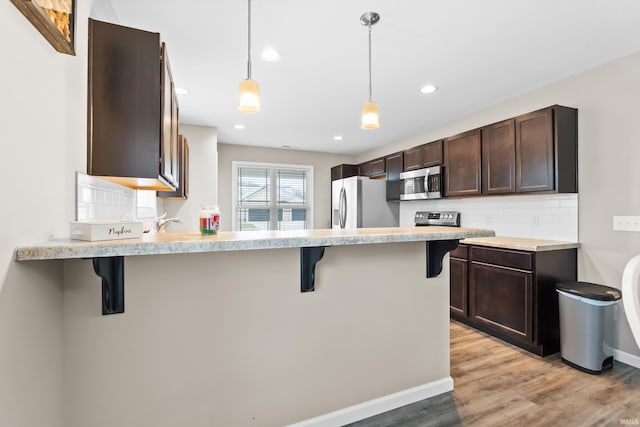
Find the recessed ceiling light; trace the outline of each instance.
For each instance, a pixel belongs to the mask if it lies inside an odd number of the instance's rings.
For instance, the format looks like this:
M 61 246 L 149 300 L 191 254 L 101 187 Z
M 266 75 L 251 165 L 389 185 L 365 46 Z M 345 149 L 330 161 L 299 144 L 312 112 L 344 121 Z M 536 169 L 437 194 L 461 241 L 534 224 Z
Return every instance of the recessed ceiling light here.
M 181 95 L 186 95 L 190 94 L 190 91 L 184 88 L 180 87 L 177 87 L 175 88 L 176 94 Z
M 333 139 L 336 141 L 341 141 L 343 140 L 343 136 L 339 135 L 335 135 Z
M 420 92 L 424 94 L 429 94 L 435 92 L 438 88 L 434 85 L 429 84 L 424 86 L 420 89 Z
M 243 130 L 245 129 L 245 125 L 241 124 L 238 124 L 234 125 L 234 128 L 238 130 Z
M 282 56 L 281 55 L 277 50 L 271 47 L 267 47 L 262 51 L 261 56 L 263 60 L 270 62 L 276 62 L 280 60 Z

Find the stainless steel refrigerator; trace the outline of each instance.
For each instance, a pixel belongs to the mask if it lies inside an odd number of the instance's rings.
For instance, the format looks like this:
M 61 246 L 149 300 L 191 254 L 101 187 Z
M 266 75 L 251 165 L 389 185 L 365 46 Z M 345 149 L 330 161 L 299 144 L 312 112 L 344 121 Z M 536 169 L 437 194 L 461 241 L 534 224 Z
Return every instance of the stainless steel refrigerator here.
M 347 228 L 345 229 L 380 227 L 393 227 L 399 225 L 399 202 L 387 202 L 386 191 L 386 180 L 372 179 L 365 177 L 355 176 L 332 181 L 332 229 Z

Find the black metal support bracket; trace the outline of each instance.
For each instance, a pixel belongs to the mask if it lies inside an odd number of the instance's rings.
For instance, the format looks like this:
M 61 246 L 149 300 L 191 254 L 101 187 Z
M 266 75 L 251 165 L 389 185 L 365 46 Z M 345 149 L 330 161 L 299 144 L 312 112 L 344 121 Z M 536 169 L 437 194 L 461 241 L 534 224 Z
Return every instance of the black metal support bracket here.
M 315 290 L 315 267 L 317 262 L 321 260 L 324 254 L 325 246 L 321 246 L 317 247 L 300 247 L 300 261 L 301 283 L 301 292 L 310 292 Z
M 102 278 L 102 315 L 124 313 L 124 256 L 114 256 L 116 257 L 97 258 L 93 258 L 93 265 L 95 273 Z
M 459 240 L 438 240 L 436 241 L 426 241 L 426 277 L 430 278 L 438 276 L 442 270 L 442 261 L 445 254 L 455 249 L 459 245 Z

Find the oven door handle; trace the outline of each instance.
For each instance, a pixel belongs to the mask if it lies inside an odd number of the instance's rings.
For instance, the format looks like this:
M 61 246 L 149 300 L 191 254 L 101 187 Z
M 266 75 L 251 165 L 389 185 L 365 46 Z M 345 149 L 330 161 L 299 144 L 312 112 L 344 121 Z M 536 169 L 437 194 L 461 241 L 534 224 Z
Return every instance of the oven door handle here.
M 430 199 L 429 192 L 430 192 L 429 185 L 430 170 L 428 169 L 426 169 L 426 171 L 424 179 L 424 187 L 427 200 L 429 197 Z

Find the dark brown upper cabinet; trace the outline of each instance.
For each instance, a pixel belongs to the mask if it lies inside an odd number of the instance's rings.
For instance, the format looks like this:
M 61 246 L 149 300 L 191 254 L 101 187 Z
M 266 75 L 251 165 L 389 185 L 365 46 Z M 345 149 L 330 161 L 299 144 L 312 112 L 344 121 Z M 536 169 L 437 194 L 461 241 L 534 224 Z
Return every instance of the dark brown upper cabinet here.
M 422 168 L 422 147 L 414 147 L 404 151 L 404 171 L 407 171 Z
M 520 193 L 552 191 L 561 192 L 577 192 L 577 109 L 557 105 L 520 116 L 515 118 L 516 134 L 516 191 Z
M 331 180 L 334 181 L 340 179 L 347 178 L 353 176 L 357 176 L 359 172 L 359 168 L 358 165 L 346 164 L 341 164 L 331 168 Z
M 439 140 L 425 144 L 421 146 L 422 150 L 422 167 L 438 166 L 443 164 L 443 141 Z
M 89 19 L 88 116 L 87 173 L 131 188 L 164 191 L 174 191 L 178 184 L 177 173 L 179 168 L 177 144 L 178 140 L 178 108 L 171 82 L 171 76 L 166 51 L 163 47 L 159 34 Z
M 184 135 L 178 135 L 178 149 L 177 156 L 179 164 L 178 175 L 178 185 L 175 191 L 171 192 L 158 192 L 157 196 L 166 199 L 181 199 L 183 200 L 188 198 L 189 190 L 189 147 L 187 139 Z
M 390 155 L 385 158 L 386 172 L 386 176 L 387 180 L 395 181 L 400 179 L 400 174 L 403 170 L 404 157 L 402 152 L 398 152 Z
M 386 171 L 385 157 L 380 158 L 365 162 L 359 165 L 359 175 L 362 176 L 374 177 L 384 175 Z
M 481 129 L 477 129 L 448 138 L 444 140 L 445 179 L 445 196 L 449 197 L 456 196 L 463 196 L 478 195 L 482 193 L 481 182 Z
M 482 194 L 495 194 L 514 193 L 516 190 L 516 175 L 515 171 L 516 159 L 515 128 L 515 121 L 511 119 L 502 122 L 487 126 L 482 129 Z
M 400 201 L 400 196 L 402 188 L 402 181 L 400 181 L 400 174 L 403 170 L 404 154 L 403 152 L 398 152 L 385 157 L 387 187 L 386 191 L 387 201 Z
M 404 151 L 404 171 L 406 171 L 435 166 L 443 164 L 443 141 L 440 140 L 421 145 Z
M 385 177 L 393 183 L 388 184 L 387 193 L 389 200 L 398 200 L 400 188 L 394 181 L 399 181 L 399 172 L 444 164 L 444 197 L 451 197 L 539 192 L 574 193 L 578 191 L 577 167 L 577 109 L 555 105 L 549 107 L 441 140 L 410 148 L 404 151 L 357 165 L 357 174 L 372 177 Z M 334 168 L 332 168 L 332 179 L 334 179 Z

